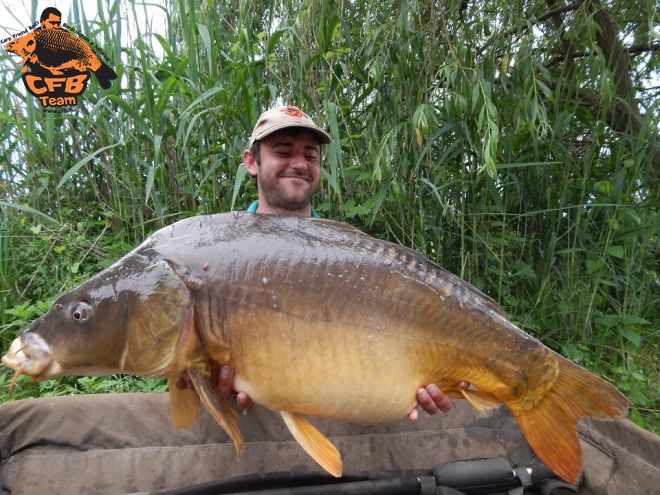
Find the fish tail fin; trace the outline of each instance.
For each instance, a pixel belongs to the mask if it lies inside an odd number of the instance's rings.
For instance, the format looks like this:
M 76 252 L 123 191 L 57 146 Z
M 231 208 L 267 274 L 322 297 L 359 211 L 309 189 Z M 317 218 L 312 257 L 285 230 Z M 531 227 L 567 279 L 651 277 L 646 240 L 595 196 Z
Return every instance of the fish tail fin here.
M 598 377 L 558 355 L 559 373 L 553 385 L 530 409 L 512 408 L 512 412 L 528 442 L 540 459 L 557 474 L 570 483 L 577 484 L 582 470 L 581 450 L 577 433 L 577 420 L 582 417 L 601 418 L 621 418 L 626 416 L 629 404 L 629 400 L 615 388 Z
M 193 389 L 181 389 L 177 387 L 176 382 L 177 380 L 173 377 L 168 377 L 168 384 L 170 404 L 170 409 L 172 420 L 172 426 L 176 429 L 192 427 L 198 417 L 200 401 L 198 393 Z
M 117 78 L 116 72 L 105 63 L 101 62 L 101 65 L 95 72 L 96 77 L 100 85 L 104 89 L 108 89 L 111 85 L 111 81 Z

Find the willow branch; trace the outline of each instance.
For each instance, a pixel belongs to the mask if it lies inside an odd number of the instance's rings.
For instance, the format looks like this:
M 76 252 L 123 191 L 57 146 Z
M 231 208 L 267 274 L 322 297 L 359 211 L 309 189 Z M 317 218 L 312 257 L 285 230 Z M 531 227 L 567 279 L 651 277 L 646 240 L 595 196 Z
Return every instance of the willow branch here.
M 565 6 L 554 8 L 532 19 L 531 24 L 538 24 L 558 15 L 568 12 L 576 10 L 582 6 L 585 2 L 585 0 L 578 0 Z M 530 23 L 527 22 L 502 33 L 497 34 L 492 37 L 481 47 L 476 50 L 477 55 L 481 55 L 488 48 L 499 39 L 508 37 L 518 33 L 527 31 L 530 27 Z
M 622 51 L 627 52 L 629 56 L 638 55 L 649 52 L 660 50 L 660 43 L 642 43 L 644 44 L 639 44 L 628 47 L 622 47 Z M 552 67 L 562 62 L 567 61 L 569 57 L 574 59 L 599 55 L 596 51 L 590 51 L 588 52 L 577 53 L 573 52 L 568 57 L 564 54 L 557 55 L 549 60 L 543 65 L 547 68 Z

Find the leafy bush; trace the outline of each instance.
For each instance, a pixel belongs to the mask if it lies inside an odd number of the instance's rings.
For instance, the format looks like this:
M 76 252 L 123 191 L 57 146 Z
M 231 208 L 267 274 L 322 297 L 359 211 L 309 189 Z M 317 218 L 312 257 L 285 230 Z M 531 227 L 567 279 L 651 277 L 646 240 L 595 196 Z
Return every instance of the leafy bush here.
M 499 3 L 488 9 L 474 2 L 344 2 L 305 0 L 290 2 L 209 2 L 200 7 L 188 0 L 166 1 L 167 21 L 159 35 L 139 25 L 130 40 L 121 25 L 119 1 L 111 2 L 102 20 L 87 21 L 80 2 L 65 21 L 77 25 L 109 53 L 122 82 L 105 91 L 91 83 L 76 114 L 42 114 L 33 97 L 16 90 L 16 70 L 1 72 L 0 118 L 17 117 L 0 132 L 1 221 L 0 245 L 0 333 L 4 349 L 19 330 L 44 311 L 55 296 L 106 266 L 156 229 L 181 217 L 246 207 L 256 194 L 239 161 L 258 113 L 279 101 L 299 105 L 327 127 L 334 141 L 324 152 L 323 182 L 315 203 L 324 216 L 347 220 L 375 236 L 414 247 L 495 298 L 521 327 L 548 345 L 613 382 L 634 401 L 632 420 L 658 432 L 658 207 L 659 186 L 657 57 L 653 59 L 653 11 L 628 0 L 605 6 L 594 0 L 547 12 L 548 2 Z M 32 385 L 19 381 L 19 394 L 121 389 L 117 378 Z M 152 386 L 131 378 L 127 387 Z M 145 7 L 130 1 L 131 12 Z

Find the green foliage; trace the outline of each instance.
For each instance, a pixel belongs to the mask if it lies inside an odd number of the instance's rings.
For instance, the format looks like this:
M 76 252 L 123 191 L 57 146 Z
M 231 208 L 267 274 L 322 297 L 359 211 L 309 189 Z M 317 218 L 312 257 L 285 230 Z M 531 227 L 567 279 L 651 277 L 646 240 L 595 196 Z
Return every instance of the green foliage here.
M 87 20 L 80 2 L 66 21 L 78 26 L 108 52 L 122 82 L 105 91 L 91 83 L 76 114 L 43 114 L 32 96 L 22 93 L 14 56 L 5 55 L 0 76 L 0 202 L 0 336 L 4 349 L 19 330 L 48 307 L 54 297 L 107 265 L 159 227 L 186 216 L 246 207 L 256 194 L 240 163 L 252 126 L 261 111 L 282 101 L 298 105 L 327 127 L 334 141 L 324 152 L 323 183 L 315 205 L 324 216 L 347 220 L 373 235 L 412 246 L 494 297 L 524 330 L 619 386 L 635 403 L 631 418 L 643 426 L 659 431 L 658 353 L 659 169 L 657 57 L 653 57 L 655 11 L 649 2 L 574 2 L 561 11 L 547 11 L 552 2 L 416 2 L 363 0 L 354 2 L 307 0 L 195 3 L 189 0 L 167 0 L 165 26 L 138 26 L 129 33 L 120 20 L 122 2 L 108 1 L 102 19 Z M 36 395 L 122 389 L 123 378 L 29 384 L 20 379 L 16 390 Z M 129 17 L 160 7 L 130 2 Z M 147 382 L 131 379 L 130 387 L 148 387 Z
M 120 393 L 140 391 L 145 392 L 167 392 L 167 380 L 160 380 L 130 376 L 113 375 L 108 377 L 66 377 L 40 382 L 33 382 L 24 377 L 18 379 L 11 394 L 4 393 L 0 394 L 0 402 L 35 397 L 43 397 L 78 394 Z M 7 374 L 0 374 L 0 388 L 9 388 L 9 382 Z

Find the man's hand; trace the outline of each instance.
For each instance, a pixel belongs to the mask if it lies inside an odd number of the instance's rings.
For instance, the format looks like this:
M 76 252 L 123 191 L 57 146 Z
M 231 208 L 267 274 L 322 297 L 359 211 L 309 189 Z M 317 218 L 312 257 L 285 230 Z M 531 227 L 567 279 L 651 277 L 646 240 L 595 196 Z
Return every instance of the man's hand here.
M 219 370 L 217 374 L 217 380 L 216 389 L 221 396 L 227 399 L 231 398 L 231 397 L 234 392 L 233 387 L 234 375 L 233 368 L 227 365 L 223 365 Z M 238 392 L 236 398 L 239 408 L 246 409 L 252 405 L 252 399 L 244 392 Z M 217 370 L 217 366 L 213 367 Z
M 211 372 L 211 382 L 220 396 L 226 399 L 230 399 L 234 392 L 232 387 L 234 378 L 234 373 L 232 367 L 225 365 L 220 367 L 213 362 Z M 247 409 L 252 405 L 252 401 L 248 395 L 242 391 L 236 394 L 237 405 L 242 409 Z M 177 380 L 176 386 L 181 389 L 194 388 L 190 379 L 186 373 Z
M 417 400 L 422 409 L 431 415 L 435 414 L 439 411 L 448 412 L 452 406 L 452 401 L 450 397 L 443 392 L 434 384 L 429 384 L 425 388 L 421 388 L 417 393 Z M 233 389 L 234 372 L 230 366 L 226 365 L 219 367 L 214 363 L 212 367 L 211 376 L 211 381 L 219 395 L 228 400 L 235 393 Z M 252 400 L 245 392 L 237 392 L 236 398 L 239 408 L 246 409 L 252 405 Z M 177 387 L 184 389 L 193 387 L 187 375 L 183 375 L 177 382 Z M 419 416 L 417 407 L 408 414 L 408 418 L 412 420 L 417 420 Z M 468 382 L 463 381 L 459 383 L 459 387 L 466 389 L 470 386 Z
M 416 396 L 418 403 L 427 413 L 431 415 L 435 414 L 439 411 L 448 412 L 452 407 L 452 399 L 442 391 L 434 384 L 430 384 L 423 388 L 419 389 Z M 415 408 L 408 414 L 408 418 L 414 421 L 418 419 L 419 415 L 417 408 Z M 469 382 L 462 381 L 457 385 L 461 388 L 465 389 L 469 388 Z

